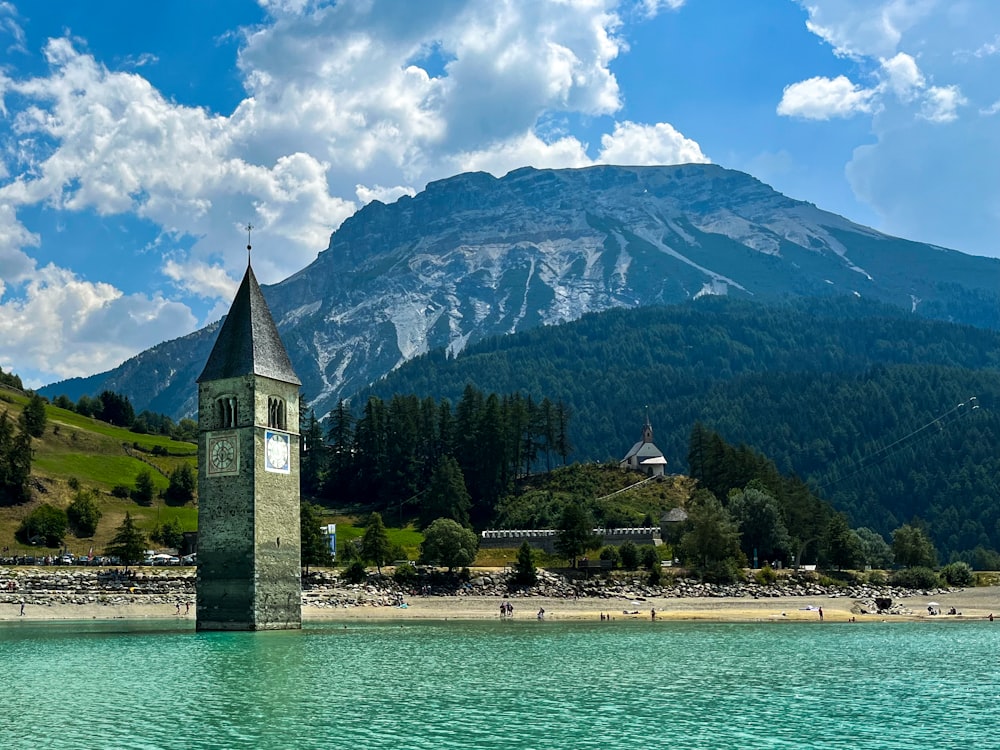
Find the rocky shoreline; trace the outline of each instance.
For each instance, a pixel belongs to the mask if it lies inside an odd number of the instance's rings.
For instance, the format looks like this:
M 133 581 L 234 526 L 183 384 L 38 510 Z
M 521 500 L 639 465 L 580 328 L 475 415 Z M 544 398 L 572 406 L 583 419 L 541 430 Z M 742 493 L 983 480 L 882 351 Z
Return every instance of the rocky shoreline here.
M 916 590 L 866 585 L 841 586 L 821 585 L 813 574 L 787 577 L 770 586 L 752 582 L 722 585 L 681 578 L 662 586 L 648 585 L 641 574 L 620 573 L 610 577 L 573 578 L 540 569 L 537 584 L 529 588 L 513 585 L 511 572 L 494 570 L 477 572 L 467 581 L 441 574 L 422 576 L 410 584 L 398 584 L 392 577 L 372 575 L 363 583 L 349 584 L 334 570 L 319 570 L 303 577 L 302 606 L 322 609 L 348 607 L 395 607 L 409 597 L 458 597 L 567 600 L 585 599 L 615 607 L 622 602 L 674 599 L 761 599 L 794 597 L 813 599 L 842 599 L 851 602 L 848 608 L 860 614 L 914 614 L 906 601 L 915 597 L 934 598 L 956 593 L 963 589 Z M 195 569 L 138 569 L 125 576 L 119 571 L 104 569 L 68 569 L 0 567 L 0 604 L 71 605 L 96 605 L 121 606 L 137 604 L 183 605 L 195 603 Z M 890 607 L 877 607 L 877 600 L 891 601 Z

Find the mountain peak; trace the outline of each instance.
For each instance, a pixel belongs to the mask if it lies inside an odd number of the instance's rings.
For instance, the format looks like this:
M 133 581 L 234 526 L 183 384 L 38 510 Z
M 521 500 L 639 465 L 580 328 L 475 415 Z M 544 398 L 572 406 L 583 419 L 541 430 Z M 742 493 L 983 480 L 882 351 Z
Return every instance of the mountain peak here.
M 433 182 L 418 194 L 387 204 L 371 202 L 342 224 L 312 265 L 264 291 L 307 398 L 320 415 L 410 358 L 438 347 L 456 353 L 473 341 L 573 320 L 588 312 L 690 300 L 708 294 L 727 294 L 760 301 L 812 296 L 855 295 L 880 300 L 923 315 L 997 326 L 1000 262 L 889 237 L 806 203 L 784 196 L 752 176 L 711 164 L 668 166 L 594 166 L 576 169 L 517 168 L 499 179 L 484 172 L 469 172 Z M 152 403 L 178 417 L 190 408 L 185 361 L 161 362 L 156 371 L 172 373 L 168 380 L 118 370 L 87 380 L 88 393 L 112 381 L 141 408 Z M 160 345 L 182 357 L 181 346 Z

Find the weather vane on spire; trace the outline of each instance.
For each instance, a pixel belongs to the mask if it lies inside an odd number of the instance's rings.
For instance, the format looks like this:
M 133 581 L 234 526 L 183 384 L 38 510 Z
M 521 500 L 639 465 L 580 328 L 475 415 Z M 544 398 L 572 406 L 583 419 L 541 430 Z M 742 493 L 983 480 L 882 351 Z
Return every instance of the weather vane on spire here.
M 245 228 L 248 234 L 248 242 L 246 248 L 248 252 L 248 265 L 250 261 L 250 252 L 252 249 L 252 247 L 250 239 L 251 233 L 254 227 L 251 223 L 248 223 Z

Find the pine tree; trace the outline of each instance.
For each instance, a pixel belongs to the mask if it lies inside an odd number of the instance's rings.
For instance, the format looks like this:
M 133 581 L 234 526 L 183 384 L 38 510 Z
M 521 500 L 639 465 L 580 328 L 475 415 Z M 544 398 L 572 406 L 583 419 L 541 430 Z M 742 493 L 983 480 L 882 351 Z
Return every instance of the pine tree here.
M 392 549 L 387 532 L 380 514 L 374 511 L 370 517 L 361 542 L 361 553 L 365 560 L 376 565 L 378 572 L 381 573 L 381 566 L 389 561 Z
M 22 417 L 26 428 L 31 437 L 40 438 L 44 433 L 46 422 L 45 399 L 36 393 L 32 395 L 22 411 Z
M 310 410 L 307 418 L 305 419 L 301 436 L 300 447 L 301 454 L 300 459 L 301 490 L 303 494 L 314 496 L 319 494 L 326 478 L 328 459 L 328 453 L 323 437 L 322 429 L 314 411 Z
M 470 524 L 469 511 L 471 502 L 462 471 L 458 463 L 453 457 L 447 455 L 442 457 L 432 475 L 428 489 L 421 503 L 420 512 L 420 525 L 426 529 L 436 518 L 448 518 L 467 528 Z
M 31 499 L 29 482 L 30 478 L 32 453 L 31 444 L 31 437 L 24 423 L 23 418 L 19 419 L 17 430 L 5 411 L 0 417 L 0 505 L 11 505 L 25 503 Z
M 136 525 L 130 514 L 126 512 L 125 518 L 112 539 L 105 549 L 105 553 L 110 556 L 117 557 L 127 570 L 129 566 L 142 561 L 148 542 L 147 537 Z
M 514 579 L 516 583 L 525 586 L 534 586 L 537 582 L 537 571 L 534 562 L 534 556 L 532 548 L 527 541 L 523 541 L 519 549 L 517 557 L 517 562 L 514 568 Z
M 300 536 L 301 566 L 308 570 L 310 566 L 329 566 L 332 562 L 329 543 L 328 539 L 321 529 L 321 511 L 319 507 L 306 501 L 302 501 L 300 507 Z

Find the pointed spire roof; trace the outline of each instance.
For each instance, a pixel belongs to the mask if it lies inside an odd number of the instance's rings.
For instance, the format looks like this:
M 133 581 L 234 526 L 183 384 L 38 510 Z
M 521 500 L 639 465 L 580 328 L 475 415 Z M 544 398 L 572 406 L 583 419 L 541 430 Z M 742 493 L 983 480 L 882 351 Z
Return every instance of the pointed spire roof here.
M 204 369 L 197 382 L 217 380 L 251 374 L 258 375 L 293 384 L 302 385 L 294 371 L 271 314 L 251 267 L 248 262 L 247 270 L 231 306 L 230 310 L 221 327 L 215 344 Z

